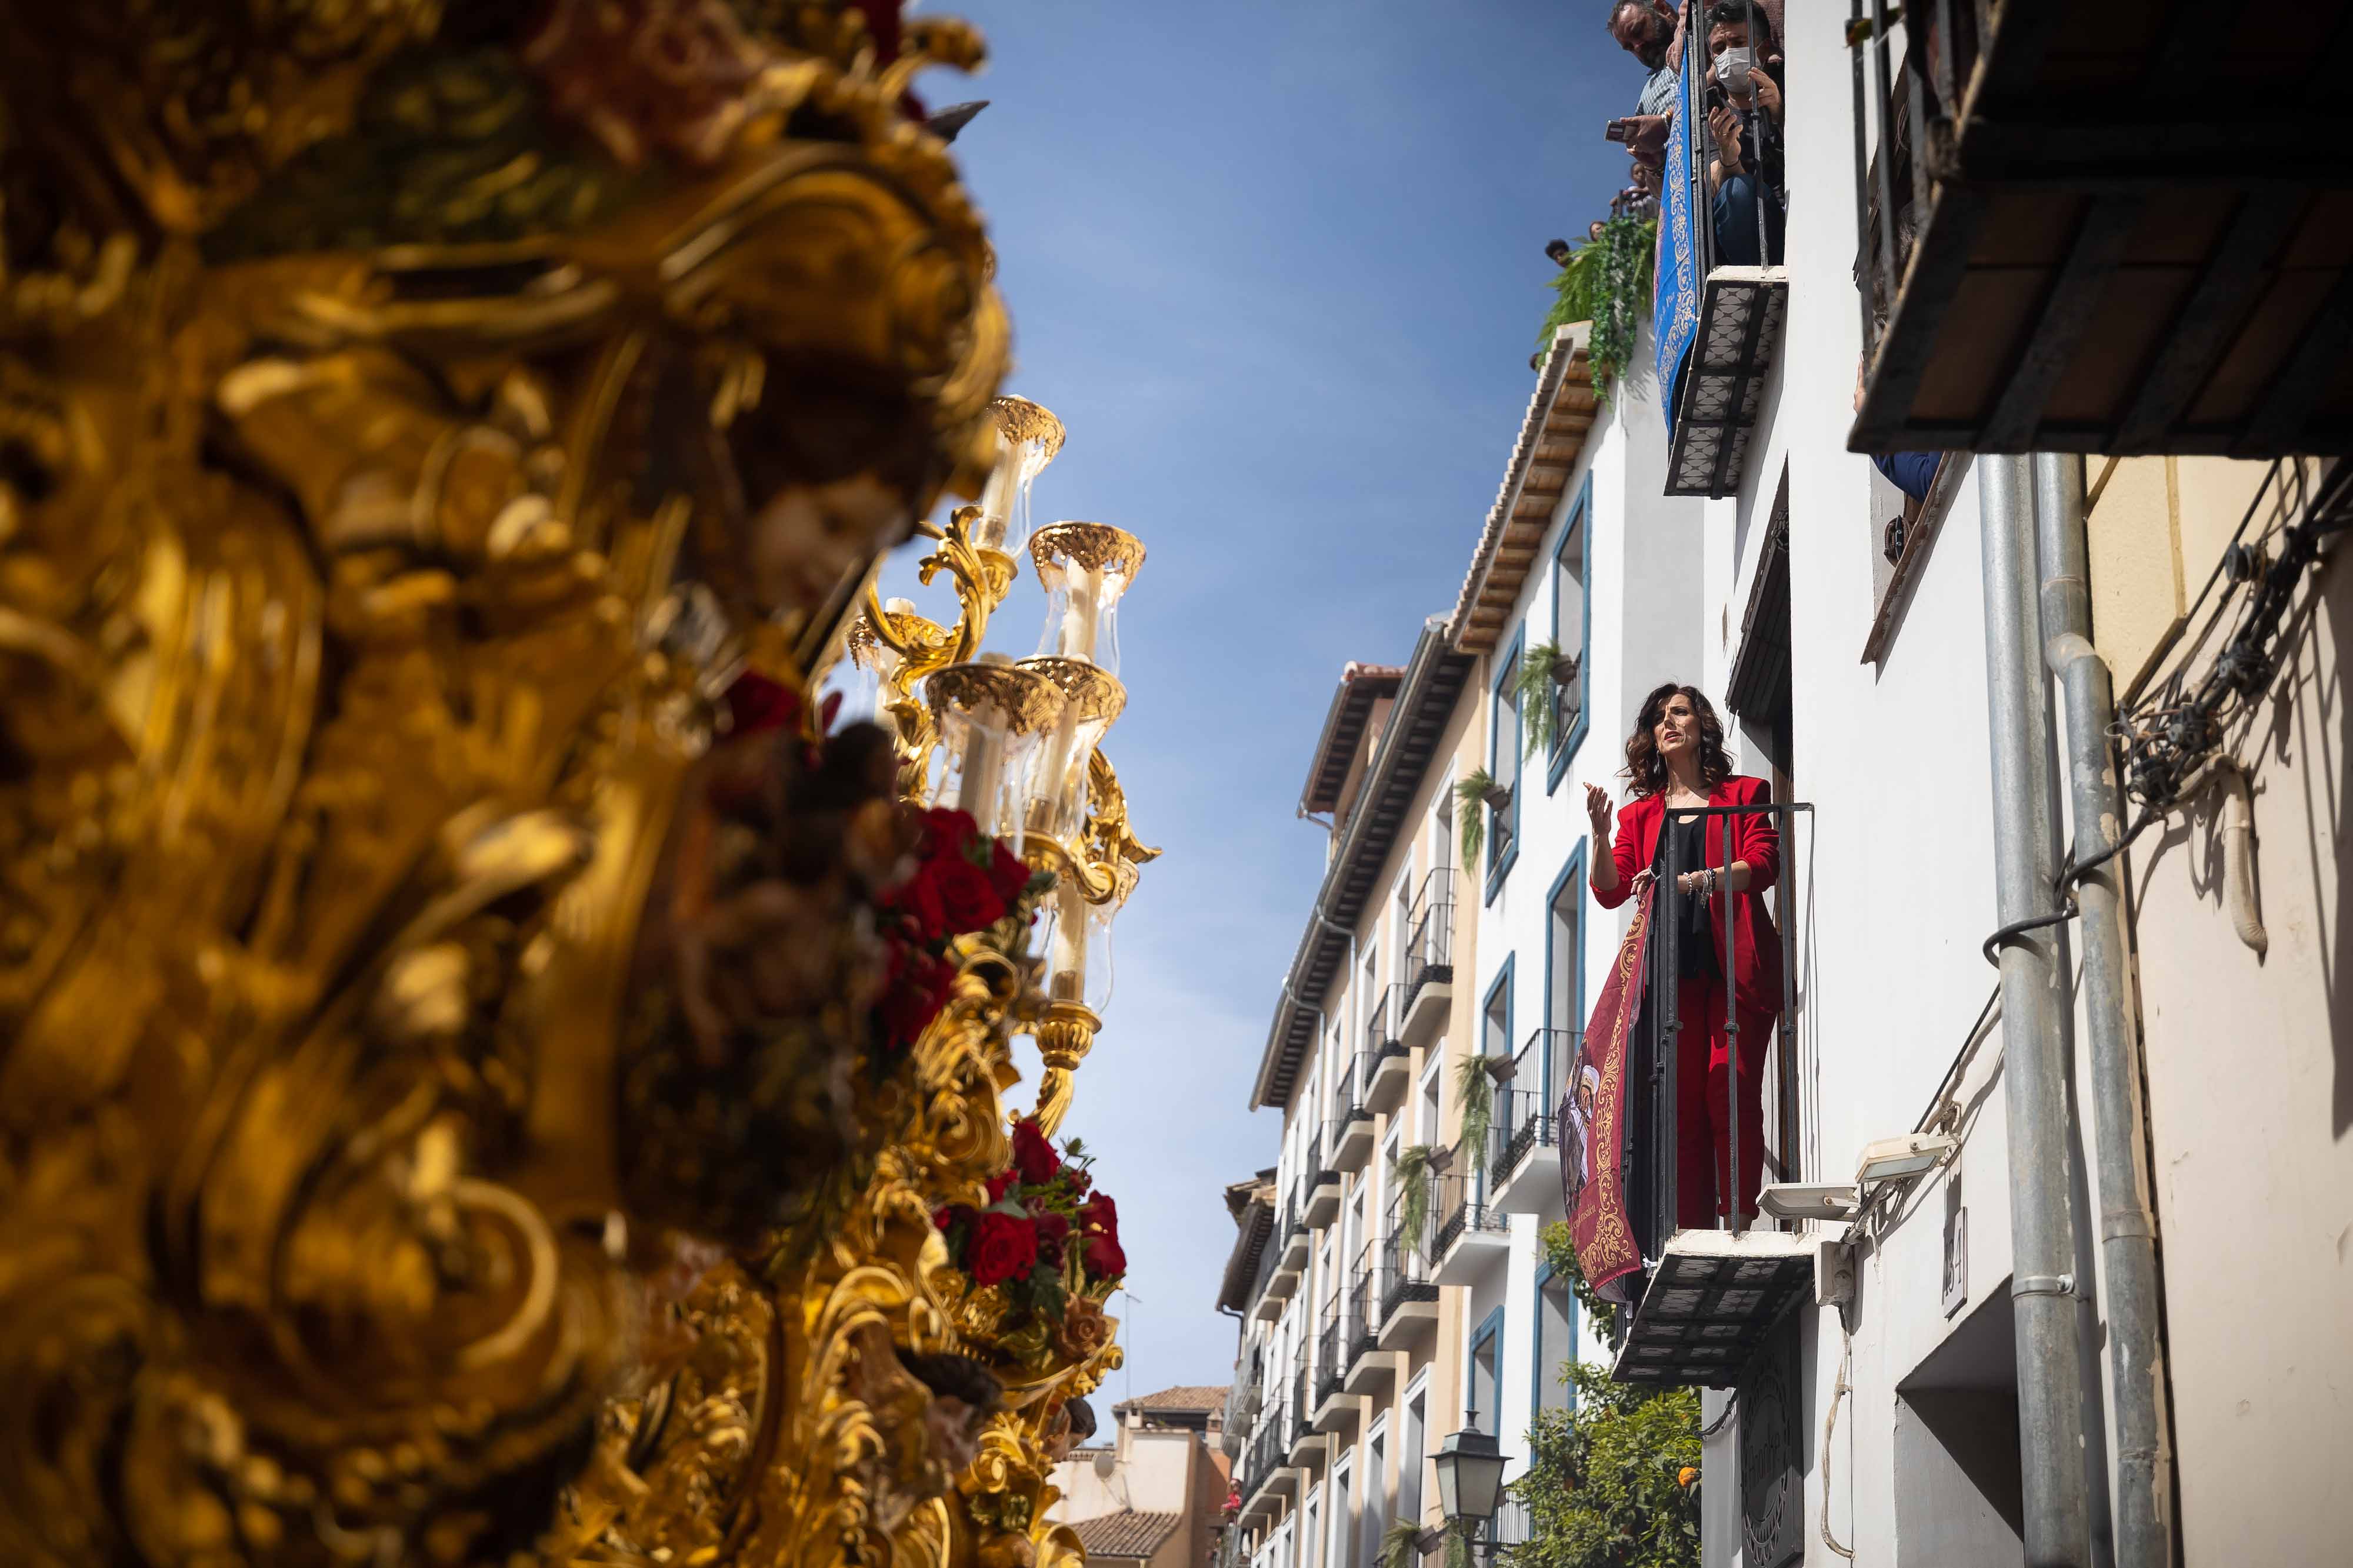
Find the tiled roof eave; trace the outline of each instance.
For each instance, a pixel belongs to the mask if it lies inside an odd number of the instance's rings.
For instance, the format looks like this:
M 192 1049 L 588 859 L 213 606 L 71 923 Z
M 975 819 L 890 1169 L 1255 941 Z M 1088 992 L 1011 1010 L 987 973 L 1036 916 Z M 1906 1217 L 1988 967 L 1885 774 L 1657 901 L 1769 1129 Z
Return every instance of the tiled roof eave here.
M 1536 560 L 1542 539 L 1576 469 L 1592 427 L 1601 416 L 1585 347 L 1589 323 L 1559 328 L 1546 357 L 1504 474 L 1448 624 L 1448 636 L 1458 651 L 1481 655 L 1493 649 Z

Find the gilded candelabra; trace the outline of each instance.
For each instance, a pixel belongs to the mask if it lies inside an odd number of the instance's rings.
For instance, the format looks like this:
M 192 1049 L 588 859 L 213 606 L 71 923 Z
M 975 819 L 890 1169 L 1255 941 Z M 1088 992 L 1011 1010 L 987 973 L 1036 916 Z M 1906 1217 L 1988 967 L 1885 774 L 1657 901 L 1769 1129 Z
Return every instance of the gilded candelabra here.
M 954 805 L 1051 878 L 1046 950 L 1014 1010 L 1015 1024 L 1035 1036 L 1045 1071 L 1029 1123 L 1050 1137 L 1072 1104 L 1075 1073 L 1094 1041 L 1108 985 L 1108 925 L 1136 884 L 1138 868 L 1158 855 L 1133 837 L 1124 791 L 1100 744 L 1125 704 L 1117 671 L 1116 610 L 1145 560 L 1134 535 L 1101 522 L 1059 521 L 1028 535 L 1025 547 L 1049 603 L 1039 652 L 1020 660 L 980 652 L 988 623 L 1014 583 L 1033 481 L 1060 449 L 1065 433 L 1051 413 L 1024 399 L 1005 396 L 992 405 L 1002 447 L 979 505 L 957 509 L 944 527 L 925 530 L 937 547 L 918 563 L 922 583 L 948 574 L 960 608 L 953 628 L 923 618 L 904 600 L 884 605 L 871 587 L 849 643 L 854 658 L 877 679 L 877 707 L 893 721 L 905 787 L 934 805 Z M 1082 1560 L 1075 1536 L 1045 1521 L 1055 1495 L 1048 1479 L 1071 1428 L 1065 1407 L 1119 1363 L 1107 1321 L 1100 1342 L 1008 1373 L 1008 1304 L 997 1291 L 966 1289 L 953 1277 L 945 1286 L 962 1342 L 987 1352 L 1010 1386 L 1009 1408 L 992 1418 L 981 1439 L 979 1462 L 960 1479 L 961 1513 L 951 1521 L 952 1558 L 994 1567 Z

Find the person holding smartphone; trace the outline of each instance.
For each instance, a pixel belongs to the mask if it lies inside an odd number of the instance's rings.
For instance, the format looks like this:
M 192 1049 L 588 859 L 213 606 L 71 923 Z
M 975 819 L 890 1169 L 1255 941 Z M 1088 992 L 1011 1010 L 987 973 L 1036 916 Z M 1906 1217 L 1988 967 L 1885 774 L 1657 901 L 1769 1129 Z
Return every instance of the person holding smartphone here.
M 1708 171 L 1717 263 L 1735 266 L 1776 266 L 1782 262 L 1786 202 L 1781 132 L 1784 107 L 1781 56 L 1764 9 L 1742 0 L 1717 0 L 1708 10 L 1709 79 L 1706 89 L 1707 125 L 1714 150 Z

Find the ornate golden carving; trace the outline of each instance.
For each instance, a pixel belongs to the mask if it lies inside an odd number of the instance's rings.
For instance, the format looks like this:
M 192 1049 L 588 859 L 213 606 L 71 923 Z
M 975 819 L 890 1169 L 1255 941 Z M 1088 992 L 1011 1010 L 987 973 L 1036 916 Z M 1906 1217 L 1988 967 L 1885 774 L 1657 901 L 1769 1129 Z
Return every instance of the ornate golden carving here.
M 1065 521 L 1038 530 L 1031 537 L 1029 549 L 1042 576 L 1060 570 L 1059 562 L 1066 561 L 1087 571 L 1114 573 L 1132 579 L 1143 563 L 1145 552 L 1142 542 L 1127 531 L 1103 523 Z
M 0 1546 L 26 1563 L 477 1562 L 534 1547 L 572 1482 L 564 1541 L 838 1561 L 940 1520 L 953 1453 L 926 1435 L 941 1399 L 900 1360 L 952 1342 L 922 1275 L 931 1200 L 998 1163 L 1008 961 L 968 954 L 946 1042 L 913 1062 L 878 1063 L 864 1015 L 881 974 L 860 913 L 893 858 L 890 784 L 840 748 L 805 766 L 799 722 L 760 739 L 726 699 L 748 668 L 796 699 L 882 549 L 950 487 L 977 489 L 1008 337 L 980 226 L 943 147 L 901 117 L 905 78 L 927 58 L 977 58 L 968 31 L 926 23 L 882 66 L 844 5 L 647 0 L 552 6 L 8 1 L 0 86 L 0 1363 L 20 1415 L 0 1436 Z M 679 1251 L 664 1227 L 725 1239 L 734 1256 L 686 1296 L 682 1360 L 639 1365 L 640 1275 Z M 920 1090 L 926 1072 L 971 1087 L 962 1099 Z

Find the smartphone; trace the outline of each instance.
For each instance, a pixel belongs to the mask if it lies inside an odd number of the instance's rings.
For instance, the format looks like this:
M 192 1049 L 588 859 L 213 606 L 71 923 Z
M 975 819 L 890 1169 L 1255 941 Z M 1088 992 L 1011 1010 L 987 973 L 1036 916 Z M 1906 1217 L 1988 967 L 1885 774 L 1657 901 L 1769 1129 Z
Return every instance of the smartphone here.
M 1625 119 L 1613 119 L 1605 123 L 1605 138 L 1609 141 L 1623 144 L 1630 143 L 1632 132 L 1630 121 Z

